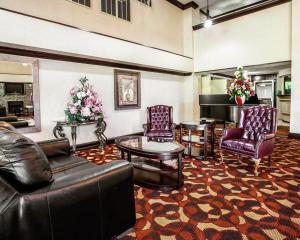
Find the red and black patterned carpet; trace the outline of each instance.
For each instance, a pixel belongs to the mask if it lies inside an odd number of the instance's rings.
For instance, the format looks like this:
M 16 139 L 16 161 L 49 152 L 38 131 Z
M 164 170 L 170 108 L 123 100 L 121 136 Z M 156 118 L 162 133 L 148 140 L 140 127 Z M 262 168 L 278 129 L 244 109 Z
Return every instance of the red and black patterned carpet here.
M 122 238 L 126 240 L 137 239 L 187 240 L 206 239 L 217 240 L 221 239 L 228 240 L 263 240 L 267 239 L 282 240 L 300 239 L 300 141 L 287 138 L 277 138 L 272 166 L 269 168 L 267 159 L 261 163 L 260 174 L 256 178 L 253 174 L 253 166 L 248 159 L 243 159 L 241 164 L 233 155 L 225 155 L 225 163 L 220 165 L 218 152 L 214 160 L 201 161 L 191 158 L 184 158 L 184 171 L 185 176 L 184 185 L 180 190 L 169 192 L 163 192 L 135 186 L 137 224 L 132 232 Z M 79 155 L 99 164 L 117 159 L 117 150 L 114 144 L 106 147 L 105 155 L 98 149 L 92 149 L 78 152 Z

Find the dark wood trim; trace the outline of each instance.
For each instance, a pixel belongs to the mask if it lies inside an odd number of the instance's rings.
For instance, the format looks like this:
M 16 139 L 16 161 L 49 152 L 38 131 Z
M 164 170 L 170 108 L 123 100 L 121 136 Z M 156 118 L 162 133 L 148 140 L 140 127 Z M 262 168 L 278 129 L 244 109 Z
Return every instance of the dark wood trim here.
M 200 6 L 196 3 L 197 2 L 191 1 L 185 4 L 182 3 L 177 0 L 165 0 L 167 1 L 173 5 L 181 9 L 181 10 L 185 10 L 191 8 L 196 9 Z
M 190 2 L 189 2 L 185 4 L 184 3 L 183 10 L 185 10 L 190 8 L 197 9 L 199 6 L 196 2 L 192 1 Z
M 144 71 L 175 75 L 184 76 L 188 76 L 192 74 L 191 72 L 187 72 L 168 69 L 155 67 L 144 65 L 126 62 L 95 57 L 79 54 L 70 53 L 59 51 L 41 48 L 31 47 L 20 45 L 0 42 L 0 53 L 21 56 L 31 57 L 45 59 L 49 59 L 53 60 L 71 62 L 87 64 L 104 66 L 116 68 L 128 69 Z
M 190 57 L 177 53 L 159 48 L 146 45 L 136 42 L 120 38 L 98 32 L 85 30 L 79 28 L 75 26 L 59 22 L 48 19 L 43 18 L 35 16 L 20 12 L 12 10 L 6 8 L 0 7 L 0 11 L 1 10 L 17 14 L 32 18 L 48 22 L 71 28 L 99 35 L 115 39 L 130 43 L 138 45 L 145 47 L 154 49 L 172 54 L 180 56 L 185 58 L 192 59 L 192 57 Z
M 300 139 L 300 134 L 298 133 L 289 133 L 288 137 L 290 138 L 299 139 Z
M 193 72 L 196 74 L 200 74 L 204 75 L 211 74 L 219 74 L 218 72 L 224 71 L 228 72 L 226 71 L 235 71 L 236 69 L 236 67 L 231 67 L 233 68 L 216 69 L 213 69 L 205 71 Z M 256 67 L 260 66 L 259 67 L 267 66 L 266 67 L 273 64 L 287 64 L 292 62 L 290 61 L 278 61 L 280 62 L 275 62 L 263 64 L 249 65 L 244 66 L 244 68 Z
M 267 9 L 273 7 L 293 1 L 291 0 L 263 0 L 237 9 L 215 16 L 211 18 L 213 25 L 217 24 L 234 19 L 240 17 L 253 13 Z M 204 23 L 203 23 L 193 26 L 193 30 L 195 31 L 204 28 Z
M 99 147 L 99 141 L 94 141 L 90 142 L 79 144 L 76 145 L 76 149 L 79 150 L 86 149 L 94 147 Z M 143 136 L 143 132 L 138 132 L 136 133 L 120 136 L 119 137 L 120 137 L 131 136 L 136 136 L 134 135 Z M 112 137 L 114 138 L 109 138 L 106 143 L 109 144 L 113 144 L 115 143 L 115 139 L 118 138 L 118 137 Z

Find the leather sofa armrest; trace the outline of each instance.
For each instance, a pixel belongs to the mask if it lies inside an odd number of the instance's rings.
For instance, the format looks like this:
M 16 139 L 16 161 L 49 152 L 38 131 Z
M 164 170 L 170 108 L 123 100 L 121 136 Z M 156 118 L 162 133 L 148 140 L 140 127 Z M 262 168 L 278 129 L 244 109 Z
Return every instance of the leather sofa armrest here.
M 67 156 L 71 154 L 71 149 L 69 141 L 67 138 L 61 138 L 59 139 L 55 139 L 51 140 L 43 141 L 37 143 L 41 148 L 44 152 L 47 157 L 49 158 L 59 156 Z
M 65 219 L 71 218 L 75 218 L 79 219 L 88 213 L 96 217 L 89 219 L 83 218 L 81 223 L 76 230 L 79 232 L 82 225 L 93 225 L 92 222 L 100 220 L 97 231 L 101 231 L 102 239 L 111 239 L 116 236 L 133 227 L 136 221 L 133 176 L 133 169 L 132 164 L 127 161 L 121 160 L 117 160 L 99 166 L 95 165 L 87 164 L 79 166 L 75 169 L 71 169 L 64 172 L 64 175 L 58 176 L 50 187 L 47 196 L 50 205 L 49 206 L 52 211 L 52 219 L 56 219 L 55 226 L 64 226 L 65 224 Z M 65 226 L 64 229 L 65 233 L 74 232 L 74 226 Z M 69 216 L 61 219 L 60 214 L 68 209 Z M 66 237 L 61 239 L 69 239 L 66 233 Z
M 19 199 L 20 195 L 16 189 L 14 188 L 6 181 L 0 176 L 0 215 L 8 209 L 15 201 Z M 1 234 L 0 237 L 1 239 Z
M 275 134 L 263 134 L 259 135 L 258 141 L 263 141 L 268 140 L 274 138 L 275 138 Z
M 56 175 L 53 183 L 33 192 L 24 193 L 6 213 L 0 216 L 0 221 L 4 226 L 1 225 L 0 232 L 0 240 L 22 239 L 26 240 L 49 239 L 53 236 L 57 239 L 70 239 L 70 236 L 78 236 L 78 239 L 111 239 L 134 226 L 136 221 L 133 182 L 133 169 L 131 164 L 126 161 L 113 161 L 113 162 L 98 166 L 91 164 L 85 164 L 65 171 Z M 5 229 L 4 235 L 1 235 L 1 229 Z M 2 186 L 0 181 L 0 193 L 2 193 Z M 66 225 L 66 221 L 70 223 Z
M 234 139 L 238 139 L 242 137 L 243 133 L 243 129 L 241 128 L 230 128 L 228 129 L 224 129 L 222 133 L 221 142 L 227 140 Z

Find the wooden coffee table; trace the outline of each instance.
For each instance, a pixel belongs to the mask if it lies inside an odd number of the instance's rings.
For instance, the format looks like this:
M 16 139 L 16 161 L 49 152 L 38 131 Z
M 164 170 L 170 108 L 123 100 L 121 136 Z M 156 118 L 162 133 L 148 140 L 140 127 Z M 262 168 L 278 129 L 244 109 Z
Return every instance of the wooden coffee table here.
M 179 189 L 183 185 L 182 162 L 182 157 L 185 147 L 175 142 L 158 142 L 148 141 L 147 137 L 139 136 L 118 137 L 115 141 L 118 148 L 121 152 L 121 158 L 125 160 L 125 154 L 128 161 L 132 162 L 134 169 L 134 175 L 135 183 L 142 186 L 164 190 Z M 177 160 L 177 168 L 166 164 L 167 160 Z

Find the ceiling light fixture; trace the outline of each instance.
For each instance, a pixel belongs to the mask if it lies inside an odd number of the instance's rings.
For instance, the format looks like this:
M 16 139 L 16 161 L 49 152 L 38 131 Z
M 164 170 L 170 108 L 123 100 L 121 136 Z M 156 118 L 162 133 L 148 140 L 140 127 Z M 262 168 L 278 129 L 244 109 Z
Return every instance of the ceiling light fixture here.
M 204 27 L 207 28 L 211 27 L 213 23 L 211 17 L 210 18 L 209 5 L 209 0 L 207 0 L 207 9 L 206 14 L 207 18 L 205 22 L 204 23 Z

